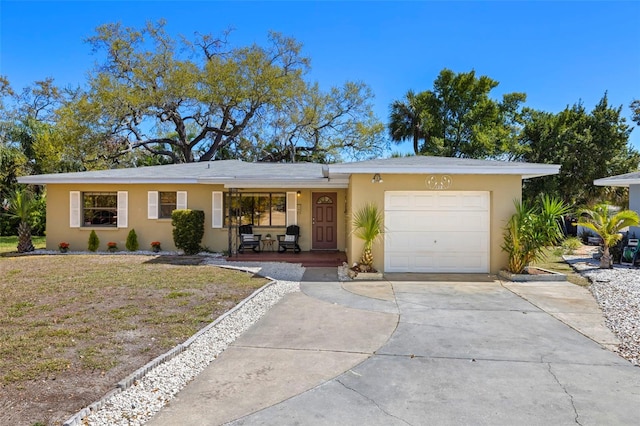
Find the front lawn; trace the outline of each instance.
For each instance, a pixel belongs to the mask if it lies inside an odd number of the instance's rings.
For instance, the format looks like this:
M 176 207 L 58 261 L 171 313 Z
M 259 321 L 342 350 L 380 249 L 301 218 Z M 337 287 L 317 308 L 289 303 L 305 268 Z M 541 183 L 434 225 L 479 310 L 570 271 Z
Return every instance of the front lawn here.
M 159 355 L 182 342 L 266 283 L 266 279 L 254 277 L 250 274 L 200 264 L 202 257 L 182 257 L 125 255 L 31 255 L 0 257 L 0 385 L 3 391 L 0 397 L 0 406 L 12 408 L 0 411 L 0 424 L 60 424 L 78 410 L 100 398 L 120 380 Z

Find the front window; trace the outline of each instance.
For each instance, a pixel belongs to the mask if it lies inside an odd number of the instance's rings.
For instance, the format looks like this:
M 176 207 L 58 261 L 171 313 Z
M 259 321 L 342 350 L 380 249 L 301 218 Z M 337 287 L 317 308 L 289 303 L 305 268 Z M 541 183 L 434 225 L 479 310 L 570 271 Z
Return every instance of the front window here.
M 159 218 L 165 218 L 163 219 L 171 218 L 173 212 L 177 207 L 177 192 L 159 192 Z
M 105 192 L 85 192 L 83 195 L 83 222 L 85 226 L 98 226 L 113 227 L 117 226 L 117 193 Z
M 232 197 L 231 206 L 231 213 L 238 225 L 250 225 L 258 227 L 282 227 L 286 226 L 286 193 L 241 193 Z M 225 194 L 225 225 L 229 227 L 229 193 Z

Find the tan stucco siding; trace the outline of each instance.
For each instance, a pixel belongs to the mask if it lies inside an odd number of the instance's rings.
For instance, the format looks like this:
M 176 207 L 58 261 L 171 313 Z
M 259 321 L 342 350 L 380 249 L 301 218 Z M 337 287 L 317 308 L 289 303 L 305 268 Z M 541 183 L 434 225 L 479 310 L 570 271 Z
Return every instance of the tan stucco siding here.
M 515 211 L 513 201 L 521 198 L 521 177 L 516 175 L 452 175 L 452 185 L 446 190 L 453 191 L 489 191 L 491 206 L 490 213 L 490 273 L 496 273 L 507 265 L 507 255 L 501 250 L 503 229 L 508 219 Z M 384 183 L 371 183 L 371 174 L 353 174 L 350 181 L 350 188 L 347 202 L 350 214 L 368 202 L 374 202 L 384 213 L 384 197 L 385 191 L 428 191 L 425 181 L 428 175 L 382 175 Z M 350 264 L 359 260 L 363 247 L 363 242 L 349 233 L 347 237 L 347 256 Z M 380 271 L 384 270 L 384 244 L 382 239 L 373 247 L 374 261 L 374 267 Z
M 229 192 L 220 185 L 174 185 L 164 184 L 160 185 L 72 184 L 49 184 L 47 188 L 47 249 L 55 250 L 61 241 L 70 242 L 72 251 L 86 250 L 90 231 L 95 230 L 100 240 L 100 251 L 105 251 L 107 242 L 115 241 L 120 249 L 124 250 L 127 236 L 131 229 L 135 229 L 141 250 L 149 250 L 151 241 L 160 241 L 164 250 L 174 250 L 171 219 L 148 219 L 147 215 L 148 191 L 187 191 L 187 205 L 189 209 L 202 210 L 205 214 L 205 230 L 202 245 L 210 250 L 220 252 L 227 250 L 229 232 L 227 227 L 219 228 L 212 228 L 212 191 Z M 70 191 L 91 192 L 107 192 L 128 191 L 128 228 L 90 227 L 70 228 L 70 195 Z M 337 192 L 339 212 L 345 212 L 345 190 L 303 189 L 298 200 L 298 224 L 301 229 L 300 245 L 303 250 L 310 250 L 312 237 L 311 198 L 312 192 Z M 338 250 L 344 250 L 346 241 L 343 215 L 338 215 Z M 286 227 L 254 227 L 254 233 L 260 233 L 264 236 L 269 232 L 273 237 L 284 232 Z M 295 189 L 242 189 L 242 192 L 295 192 Z

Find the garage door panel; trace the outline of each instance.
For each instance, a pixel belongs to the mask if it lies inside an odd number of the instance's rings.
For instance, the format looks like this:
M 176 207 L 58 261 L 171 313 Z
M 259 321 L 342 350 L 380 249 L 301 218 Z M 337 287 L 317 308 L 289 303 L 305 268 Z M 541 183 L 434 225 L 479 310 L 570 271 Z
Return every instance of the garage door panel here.
M 469 192 L 457 191 L 445 192 L 423 191 L 399 191 L 385 193 L 385 270 L 389 272 L 489 272 L 489 192 Z
M 435 228 L 452 232 L 461 231 L 467 232 L 486 228 L 486 224 L 488 220 L 488 213 L 484 212 L 447 212 L 446 216 L 443 216 L 443 212 L 439 211 L 389 211 L 385 213 L 385 228 L 400 232 L 417 232 L 430 231 Z

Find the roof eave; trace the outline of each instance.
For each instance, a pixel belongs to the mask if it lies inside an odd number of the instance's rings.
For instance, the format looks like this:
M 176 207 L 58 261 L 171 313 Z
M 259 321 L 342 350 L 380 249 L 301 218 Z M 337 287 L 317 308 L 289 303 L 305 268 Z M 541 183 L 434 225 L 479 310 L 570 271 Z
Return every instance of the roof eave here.
M 224 188 L 284 188 L 296 189 L 305 188 L 347 188 L 349 183 L 348 179 L 332 179 L 322 178 L 320 179 L 289 179 L 285 180 L 275 179 L 266 180 L 262 179 L 258 180 L 240 179 L 234 179 L 230 181 L 224 182 Z
M 193 178 L 122 178 L 106 177 L 84 178 L 60 177 L 41 175 L 25 176 L 17 179 L 18 183 L 38 185 L 55 184 L 177 184 L 187 184 L 198 183 L 197 179 Z
M 338 167 L 338 174 L 366 174 L 370 173 L 391 174 L 432 174 L 467 175 L 471 174 L 476 175 L 520 175 L 523 179 L 528 178 L 552 175 L 558 174 L 560 170 L 560 165 L 529 165 L 525 167 L 491 167 L 481 166 L 449 167 L 437 166 L 415 167 L 398 167 L 372 166 L 348 168 Z M 330 176 L 334 175 L 329 168 Z
M 640 179 L 636 178 L 637 179 L 620 179 L 604 178 L 594 180 L 594 185 L 599 186 L 605 186 L 624 187 L 628 187 L 632 185 L 640 184 Z

